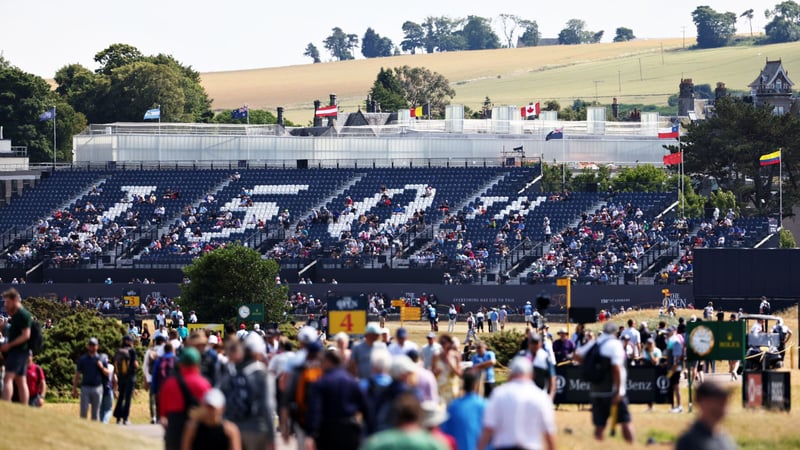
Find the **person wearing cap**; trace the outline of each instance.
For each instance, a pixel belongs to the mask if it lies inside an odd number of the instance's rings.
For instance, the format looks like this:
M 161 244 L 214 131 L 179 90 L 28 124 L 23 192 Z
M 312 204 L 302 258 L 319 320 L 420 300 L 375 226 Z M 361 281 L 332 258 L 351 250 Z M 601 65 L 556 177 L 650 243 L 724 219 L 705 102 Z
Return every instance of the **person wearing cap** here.
M 533 383 L 532 376 L 533 369 L 529 360 L 522 356 L 517 356 L 511 361 L 509 381 L 495 389 L 487 402 L 483 416 L 483 428 L 477 449 L 486 450 L 490 444 L 493 449 L 524 449 L 528 450 L 541 449 L 554 450 L 556 430 L 554 407 L 550 397 Z
M 388 345 L 388 350 L 393 356 L 406 355 L 408 351 L 415 350 L 419 350 L 418 345 L 412 341 L 408 339 L 408 331 L 404 328 L 398 328 L 396 332 L 396 337 L 395 341 Z
M 527 301 L 523 308 L 524 318 L 526 324 L 531 328 L 535 328 L 536 324 L 533 321 L 533 307 L 530 301 Z
M 329 350 L 324 353 L 321 365 L 323 374 L 316 383 L 312 385 L 308 403 L 307 422 L 308 434 L 312 438 L 317 450 L 358 450 L 361 444 L 362 428 L 357 416 L 366 417 L 368 413 L 366 399 L 364 394 L 355 378 L 344 369 L 342 357 L 338 350 Z
M 552 345 L 556 364 L 559 364 L 563 362 L 572 360 L 576 347 L 575 342 L 569 338 L 568 332 L 565 328 L 561 328 L 558 332 L 559 339 L 554 341 Z
M 168 378 L 158 390 L 158 395 L 160 420 L 165 429 L 164 437 L 166 450 L 177 450 L 181 448 L 181 443 L 189 412 L 193 407 L 197 406 L 211 388 L 210 384 L 200 373 L 200 353 L 194 348 L 186 346 L 181 353 L 175 376 Z M 190 395 L 185 396 L 184 392 Z
M 423 362 L 423 367 L 428 370 L 432 370 L 432 362 L 434 357 L 440 353 L 442 349 L 441 345 L 437 342 L 435 340 L 437 336 L 435 332 L 430 332 L 426 335 L 427 343 L 421 348 L 420 352 Z
M 681 374 L 684 368 L 684 341 L 682 335 L 680 335 L 675 327 L 669 326 L 667 329 L 667 347 L 666 351 L 667 369 L 674 396 L 671 412 L 678 413 L 682 412 L 681 400 L 680 383 Z
M 447 419 L 448 415 L 438 402 L 426 401 L 421 402 L 421 408 L 423 412 L 422 425 L 430 434 L 447 448 L 451 450 L 459 450 L 454 437 L 442 431 L 440 427 Z
M 624 331 L 619 335 L 623 338 L 627 337 L 629 341 L 632 352 L 631 359 L 636 360 L 640 358 L 642 347 L 642 343 L 641 336 L 640 332 L 636 328 L 636 321 L 630 318 L 627 322 L 628 327 L 624 329 Z
M 544 337 L 536 333 L 530 333 L 528 339 L 528 350 L 522 354 L 532 363 L 533 377 L 534 384 L 547 393 L 553 402 L 556 392 L 556 380 L 555 361 L 544 348 L 543 341 Z
M 500 332 L 504 331 L 508 316 L 508 313 L 506 305 L 502 305 L 499 312 L 499 320 Z
M 785 356 L 785 351 L 786 347 L 790 342 L 793 334 L 790 328 L 786 326 L 782 318 L 778 318 L 771 332 L 778 334 L 779 340 L 777 348 L 778 352 L 780 352 L 780 357 L 782 361 Z
M 634 437 L 626 394 L 627 372 L 625 365 L 625 351 L 621 342 L 616 336 L 618 329 L 614 322 L 608 321 L 603 326 L 603 332 L 596 340 L 577 349 L 575 357 L 577 361 L 582 362 L 593 347 L 598 346 L 599 352 L 598 357 L 607 360 L 610 370 L 601 381 L 591 383 L 590 397 L 592 401 L 592 422 L 594 426 L 594 436 L 597 441 L 603 440 L 605 428 L 613 410 L 617 413 L 616 419 L 611 421 L 621 425 L 623 436 L 626 442 L 633 443 Z
M 484 341 L 480 341 L 477 345 L 476 353 L 471 357 L 472 366 L 472 370 L 476 373 L 478 377 L 483 379 L 484 396 L 488 398 L 490 396 L 496 382 L 494 368 L 496 364 L 496 356 L 494 352 L 487 349 L 487 345 Z
M 122 422 L 128 425 L 132 397 L 136 382 L 136 373 L 139 368 L 138 358 L 135 350 L 133 347 L 133 337 L 126 334 L 122 339 L 122 346 L 118 349 L 113 361 L 118 385 L 118 399 L 112 416 L 116 419 L 118 424 Z
M 29 311 L 23 307 L 21 296 L 16 289 L 12 288 L 2 293 L 2 297 L 5 302 L 5 307 L 10 317 L 7 326 L 7 340 L 0 347 L 0 351 L 3 355 L 5 372 L 3 379 L 2 399 L 10 402 L 16 388 L 19 400 L 23 404 L 29 404 L 29 395 L 26 378 L 29 349 L 28 343 L 30 339 L 33 320 Z
M 214 387 L 217 383 L 222 366 L 219 359 L 219 356 L 211 343 L 210 345 L 211 340 L 206 334 L 204 330 L 200 331 L 193 331 L 186 341 L 186 345 L 197 349 L 201 356 L 200 372 L 209 382 Z M 216 342 L 216 336 L 212 336 Z
M 236 338 L 240 340 L 240 341 L 244 339 L 248 334 L 247 328 L 245 324 L 241 323 L 239 326 L 239 330 L 236 333 Z
M 154 379 L 154 371 L 157 361 L 163 354 L 166 341 L 165 336 L 155 336 L 153 348 L 147 350 L 143 363 L 143 371 L 145 379 L 144 387 L 149 393 L 149 409 L 151 420 L 151 424 L 156 424 L 158 420 L 158 401 L 157 392 L 152 386 Z
M 720 425 L 727 414 L 730 395 L 730 390 L 713 381 L 708 381 L 700 384 L 696 389 L 694 406 L 698 408 L 698 417 L 692 426 L 677 439 L 675 450 L 735 450 L 737 446 L 732 438 L 722 430 Z
M 443 443 L 422 427 L 423 413 L 420 402 L 413 393 L 406 392 L 399 395 L 391 407 L 391 414 L 394 419 L 393 428 L 377 433 L 369 438 L 365 443 L 362 450 L 449 450 Z
M 380 328 L 377 323 L 371 322 L 366 326 L 364 339 L 352 348 L 351 357 L 349 363 L 349 372 L 360 379 L 364 380 L 370 377 L 372 370 L 370 360 L 374 345 L 378 339 L 380 332 Z
M 243 357 L 240 362 L 230 363 L 222 370 L 219 382 L 219 388 L 226 397 L 227 403 L 224 417 L 237 425 L 241 435 L 243 448 L 247 450 L 267 448 L 274 445 L 275 439 L 273 424 L 273 412 L 270 407 L 270 392 L 267 381 L 268 377 L 266 365 L 261 361 L 265 357 L 266 345 L 261 335 L 254 331 L 247 335 L 242 344 L 243 348 Z
M 476 450 L 481 433 L 481 426 L 486 404 L 486 400 L 478 394 L 480 377 L 474 371 L 465 371 L 463 375 L 463 395 L 451 403 L 447 408 L 447 420 L 440 426 L 443 432 L 453 437 L 459 450 Z
M 73 397 L 77 398 L 80 397 L 80 418 L 86 419 L 89 412 L 91 406 L 91 420 L 96 421 L 100 421 L 100 406 L 102 398 L 104 378 L 109 376 L 108 364 L 103 362 L 98 352 L 99 342 L 96 337 L 91 337 L 87 344 L 87 352 L 78 359 L 76 366 L 76 370 L 73 381 Z M 80 393 L 78 388 L 80 384 Z
M 190 413 L 191 419 L 187 422 L 182 439 L 181 450 L 238 450 L 242 449 L 241 437 L 238 427 L 230 421 L 224 419 L 226 400 L 224 394 L 216 388 L 212 388 L 203 396 L 202 407 L 194 410 Z

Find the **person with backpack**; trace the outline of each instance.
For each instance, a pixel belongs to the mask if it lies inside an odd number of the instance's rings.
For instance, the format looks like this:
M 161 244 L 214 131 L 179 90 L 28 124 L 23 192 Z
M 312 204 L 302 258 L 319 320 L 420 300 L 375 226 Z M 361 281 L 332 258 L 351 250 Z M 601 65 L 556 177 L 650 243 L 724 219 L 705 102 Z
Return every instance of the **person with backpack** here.
M 604 324 L 602 333 L 596 340 L 581 347 L 576 351 L 576 360 L 582 363 L 582 379 L 591 383 L 590 394 L 592 401 L 592 421 L 595 428 L 594 436 L 597 441 L 603 440 L 605 428 L 613 410 L 616 414 L 616 419 L 612 418 L 612 422 L 621 424 L 624 439 L 629 443 L 633 443 L 634 439 L 633 431 L 626 393 L 627 373 L 625 365 L 625 350 L 616 335 L 618 329 L 616 324 L 609 321 Z
M 28 388 L 26 375 L 29 355 L 29 350 L 38 351 L 32 346 L 35 337 L 41 341 L 41 328 L 38 329 L 38 337 L 34 335 L 33 328 L 34 323 L 30 312 L 22 306 L 21 296 L 17 290 L 12 288 L 3 292 L 2 296 L 5 301 L 5 308 L 10 316 L 6 341 L 0 346 L 0 350 L 5 358 L 4 363 L 5 372 L 3 379 L 2 399 L 11 402 L 16 387 L 19 403 L 28 404 L 30 398 Z
M 195 348 L 187 347 L 181 354 L 177 371 L 161 383 L 158 392 L 160 420 L 165 429 L 164 437 L 165 443 L 165 450 L 180 450 L 185 427 L 190 411 L 198 406 L 211 387 L 207 380 L 200 373 L 200 354 Z M 173 351 L 168 343 L 165 347 L 165 355 Z
M 262 336 L 256 332 L 252 332 L 243 340 L 243 358 L 241 362 L 228 364 L 222 372 L 220 379 L 219 387 L 226 398 L 225 419 L 237 425 L 241 435 L 242 446 L 243 450 L 260 450 L 273 447 L 275 439 L 273 424 L 273 413 L 269 405 L 269 391 L 267 381 L 267 366 L 261 361 L 266 353 L 266 345 Z
M 309 437 L 313 438 L 317 450 L 358 450 L 361 444 L 362 426 L 356 416 L 366 417 L 368 413 L 365 396 L 354 377 L 344 369 L 342 356 L 338 350 L 329 350 L 324 353 L 321 365 L 323 374 L 319 380 L 313 384 L 308 407 L 307 420 Z
M 118 349 L 113 361 L 118 385 L 118 399 L 113 414 L 116 419 L 117 424 L 123 423 L 128 426 L 129 422 L 130 408 L 136 379 L 136 373 L 139 368 L 138 358 L 135 350 L 133 347 L 133 337 L 130 335 L 125 335 L 122 340 L 122 346 Z
M 195 331 L 190 334 L 185 345 L 193 347 L 201 354 L 201 373 L 209 382 L 212 386 L 216 386 L 219 378 L 221 367 L 219 356 L 214 348 L 208 345 L 208 339 L 204 331 Z
M 284 397 L 282 401 L 281 422 L 281 433 L 285 443 L 289 441 L 290 429 L 294 431 L 299 450 L 305 449 L 306 439 L 308 435 L 307 428 L 308 409 L 311 387 L 322 375 L 322 371 L 320 358 L 323 347 L 321 342 L 316 339 L 305 344 L 305 358 L 301 364 L 292 366 L 291 371 L 288 375 L 288 385 L 284 391 Z
M 154 381 L 154 371 L 156 363 L 159 357 L 163 355 L 164 348 L 166 340 L 164 336 L 159 336 L 154 339 L 154 346 L 146 351 L 143 364 L 143 370 L 145 381 L 144 387 L 148 391 L 149 403 L 149 409 L 151 420 L 151 424 L 156 424 L 159 416 L 157 411 L 158 405 L 156 392 L 152 385 Z
M 544 348 L 543 342 L 544 336 L 536 333 L 531 333 L 528 338 L 528 350 L 522 354 L 532 363 L 533 377 L 534 383 L 548 395 L 552 401 L 554 401 L 557 388 L 555 366 L 555 362 Z
M 170 342 L 167 342 L 164 346 L 164 352 L 156 361 L 153 370 L 151 389 L 159 396 L 161 387 L 174 373 L 175 369 L 176 355 Z

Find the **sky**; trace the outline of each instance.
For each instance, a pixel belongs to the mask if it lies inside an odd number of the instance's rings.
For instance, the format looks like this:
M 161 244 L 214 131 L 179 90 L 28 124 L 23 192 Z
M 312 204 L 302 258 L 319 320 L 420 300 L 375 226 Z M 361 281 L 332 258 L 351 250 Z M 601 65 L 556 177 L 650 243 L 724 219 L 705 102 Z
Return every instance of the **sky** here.
M 764 11 L 773 7 L 780 0 L 679 0 L 665 1 L 643 0 L 582 0 L 499 2 L 480 0 L 419 0 L 385 1 L 348 0 L 336 2 L 317 0 L 307 0 L 296 3 L 290 0 L 239 0 L 235 1 L 181 0 L 139 0 L 130 2 L 119 0 L 0 0 L 0 51 L 9 62 L 27 71 L 50 79 L 61 66 L 77 62 L 95 70 L 93 55 L 113 43 L 121 42 L 136 46 L 145 54 L 168 53 L 201 72 L 237 70 L 311 63 L 310 59 L 301 55 L 310 41 L 319 48 L 324 61 L 331 59 L 321 43 L 335 26 L 361 37 L 369 26 L 379 34 L 391 38 L 397 46 L 402 39 L 402 23 L 408 20 L 420 23 L 428 16 L 466 17 L 471 14 L 495 19 L 502 12 L 537 21 L 543 37 L 555 37 L 569 19 L 576 18 L 584 20 L 589 31 L 605 30 L 604 41 L 611 41 L 618 26 L 630 27 L 638 38 L 681 37 L 684 30 L 687 38 L 697 36 L 690 14 L 698 5 L 705 4 L 719 11 L 732 11 L 738 15 L 750 8 L 754 9 L 753 31 L 762 31 L 766 21 Z M 738 33 L 749 33 L 749 25 L 745 18 L 737 22 Z M 499 21 L 494 21 L 495 32 L 503 39 Z

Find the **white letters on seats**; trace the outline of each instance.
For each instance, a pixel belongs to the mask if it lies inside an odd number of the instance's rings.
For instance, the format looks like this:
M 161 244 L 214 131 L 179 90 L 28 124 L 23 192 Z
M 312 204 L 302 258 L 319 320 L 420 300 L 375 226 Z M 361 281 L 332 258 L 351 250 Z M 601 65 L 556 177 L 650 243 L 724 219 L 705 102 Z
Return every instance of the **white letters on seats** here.
M 102 213 L 101 219 L 99 224 L 91 224 L 87 225 L 87 232 L 78 233 L 82 241 L 94 234 L 99 230 L 103 228 L 102 222 L 102 218 L 108 218 L 110 222 L 114 222 L 128 210 L 131 204 L 128 202 L 123 202 L 121 199 L 112 206 Z M 137 195 L 144 197 L 149 197 L 151 193 L 155 192 L 158 186 L 121 186 L 120 191 L 124 193 L 126 192 L 130 194 L 130 196 Z
M 521 209 L 524 202 L 528 201 L 528 197 L 519 197 L 510 203 L 501 211 L 494 216 L 495 219 L 502 219 L 507 217 L 513 211 L 519 211 L 524 216 L 526 216 L 537 207 L 546 200 L 546 197 L 540 196 L 532 200 L 528 209 Z
M 414 200 L 403 206 L 403 212 L 396 214 L 392 213 L 391 217 L 384 221 L 383 226 L 390 224 L 395 225 L 401 225 L 406 223 L 409 219 L 413 217 L 414 212 L 421 209 L 425 210 L 432 206 L 436 195 L 436 188 L 431 189 L 431 195 L 423 197 L 427 185 L 419 184 L 409 184 L 400 189 L 386 189 L 385 194 L 391 198 L 408 190 L 413 190 L 416 192 Z M 354 202 L 352 207 L 355 213 L 342 214 L 336 223 L 332 223 L 328 225 L 328 232 L 331 237 L 339 238 L 347 223 L 351 223 L 359 218 L 359 214 L 366 213 L 379 204 L 384 193 L 376 193 L 374 196 L 365 198 L 361 201 Z M 393 204 L 391 207 L 393 212 L 397 205 Z

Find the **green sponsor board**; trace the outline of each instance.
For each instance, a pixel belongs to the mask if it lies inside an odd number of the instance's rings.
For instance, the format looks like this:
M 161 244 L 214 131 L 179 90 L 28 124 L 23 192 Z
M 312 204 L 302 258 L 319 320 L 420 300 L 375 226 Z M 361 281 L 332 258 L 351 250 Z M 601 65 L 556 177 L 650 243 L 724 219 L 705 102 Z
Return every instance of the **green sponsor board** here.
M 688 361 L 707 360 L 723 361 L 728 360 L 743 360 L 746 348 L 745 335 L 745 321 L 730 322 L 710 321 L 687 322 L 686 337 L 686 353 Z
M 246 304 L 242 305 L 238 308 L 238 317 L 242 320 L 257 322 L 264 320 L 264 304 Z

